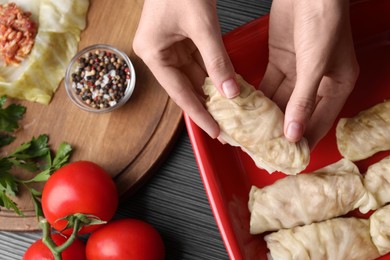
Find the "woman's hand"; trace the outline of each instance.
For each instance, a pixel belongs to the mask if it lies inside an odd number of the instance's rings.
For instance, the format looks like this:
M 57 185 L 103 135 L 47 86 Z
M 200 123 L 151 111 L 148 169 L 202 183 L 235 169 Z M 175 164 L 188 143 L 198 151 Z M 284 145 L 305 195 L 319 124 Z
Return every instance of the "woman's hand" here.
M 140 56 L 169 95 L 189 116 L 194 122 L 212 137 L 215 138 L 219 136 L 219 127 L 204 107 L 202 100 L 202 92 L 200 88 L 203 84 L 205 78 L 208 74 L 217 88 L 229 98 L 239 95 L 239 88 L 235 80 L 235 72 L 223 44 L 216 9 L 216 2 L 212 0 L 163 0 L 145 0 L 141 18 L 133 45 L 135 52 Z
M 349 21 L 349 0 L 318 0 L 314 1 L 296 0 L 274 0 L 271 9 L 269 35 L 269 63 L 260 88 L 264 93 L 275 101 L 285 112 L 284 132 L 289 141 L 295 142 L 301 139 L 304 134 L 308 138 L 311 148 L 328 132 L 354 86 L 359 72 L 359 68 L 356 60 Z

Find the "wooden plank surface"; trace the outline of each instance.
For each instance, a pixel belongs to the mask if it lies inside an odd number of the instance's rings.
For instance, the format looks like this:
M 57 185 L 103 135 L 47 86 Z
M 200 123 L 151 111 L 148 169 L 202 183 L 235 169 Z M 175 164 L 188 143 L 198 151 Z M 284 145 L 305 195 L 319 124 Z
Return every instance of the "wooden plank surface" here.
M 138 23 L 142 7 L 143 1 L 126 0 L 118 1 L 91 0 L 87 20 L 87 28 L 82 32 L 79 49 L 93 44 L 102 43 L 109 44 L 122 50 L 128 55 L 134 64 L 137 79 L 135 89 L 131 98 L 123 107 L 112 112 L 102 114 L 92 113 L 81 110 L 73 104 L 67 96 L 63 82 L 59 86 L 50 105 L 27 102 L 20 102 L 28 108 L 26 114 L 21 123 L 22 127 L 17 133 L 17 140 L 11 145 L 5 148 L 5 152 L 10 151 L 22 143 L 28 141 L 33 137 L 44 133 L 49 135 L 51 147 L 55 149 L 65 140 L 75 148 L 70 161 L 83 160 L 94 161 L 107 170 L 116 181 L 119 193 L 122 197 L 141 184 L 154 167 L 169 148 L 172 141 L 176 136 L 182 120 L 182 112 L 172 101 L 158 83 L 143 62 L 133 53 L 132 42 Z M 22 189 L 16 201 L 26 216 L 21 218 L 12 212 L 1 208 L 0 215 L 0 230 L 35 230 L 39 228 L 35 217 L 33 205 L 28 193 Z M 22 178 L 31 177 L 29 173 L 21 172 L 17 174 Z M 37 185 L 36 188 L 41 189 L 43 185 Z

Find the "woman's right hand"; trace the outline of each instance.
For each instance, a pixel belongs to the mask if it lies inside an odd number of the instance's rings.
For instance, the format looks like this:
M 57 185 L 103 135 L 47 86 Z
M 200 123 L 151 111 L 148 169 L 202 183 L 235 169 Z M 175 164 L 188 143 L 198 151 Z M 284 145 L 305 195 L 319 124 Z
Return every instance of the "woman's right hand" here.
M 239 88 L 235 79 L 235 72 L 223 44 L 216 9 L 216 0 L 163 0 L 145 0 L 141 18 L 133 44 L 134 50 L 138 56 L 140 56 L 169 95 L 195 123 L 213 138 L 218 137 L 220 129 L 218 125 L 204 107 L 202 100 L 203 93 L 200 88 L 203 84 L 205 77 L 209 75 L 219 91 L 229 98 L 239 95 Z

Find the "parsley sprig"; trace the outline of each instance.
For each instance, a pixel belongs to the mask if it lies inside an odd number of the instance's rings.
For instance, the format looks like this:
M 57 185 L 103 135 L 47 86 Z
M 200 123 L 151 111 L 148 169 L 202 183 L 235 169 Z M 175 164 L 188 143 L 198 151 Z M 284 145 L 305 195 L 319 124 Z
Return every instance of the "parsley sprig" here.
M 30 183 L 47 181 L 51 174 L 56 170 L 66 164 L 70 156 L 72 149 L 70 145 L 64 142 L 60 144 L 55 153 L 51 151 L 48 143 L 49 137 L 45 133 L 36 138 L 34 137 L 28 142 L 22 144 L 11 153 L 6 156 L 0 158 L 0 207 L 14 210 L 18 215 L 23 216 L 23 212 L 18 207 L 13 198 L 16 197 L 21 184 L 28 190 L 32 197 L 37 217 L 43 216 L 41 205 L 41 192 L 35 189 L 30 187 Z M 4 96 L 0 98 L 0 148 L 12 143 L 16 138 L 13 134 L 15 130 L 19 128 L 19 122 L 23 117 L 26 111 L 24 106 L 16 104 L 11 104 L 4 108 L 6 97 Z M 26 180 L 19 179 L 11 173 L 14 168 L 19 168 L 31 172 L 36 173 L 33 178 Z
M 6 101 L 6 96 L 2 96 L 0 99 L 0 148 L 4 146 L 9 144 L 15 140 L 15 136 L 10 135 L 19 127 L 18 122 L 23 116 L 26 110 L 26 108 L 20 105 L 16 104 L 11 104 L 3 109 L 3 107 Z

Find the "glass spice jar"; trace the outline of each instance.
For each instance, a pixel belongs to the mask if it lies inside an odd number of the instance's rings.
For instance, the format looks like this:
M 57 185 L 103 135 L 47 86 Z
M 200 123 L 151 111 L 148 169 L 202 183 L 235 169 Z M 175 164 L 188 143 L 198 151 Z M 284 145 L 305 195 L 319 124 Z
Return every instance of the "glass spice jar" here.
M 101 44 L 97 44 L 88 47 L 80 51 L 71 61 L 66 71 L 65 80 L 65 85 L 68 95 L 75 104 L 80 108 L 89 112 L 102 113 L 112 111 L 120 107 L 126 103 L 134 91 L 136 78 L 135 71 L 132 63 L 128 56 L 123 52 L 109 45 Z

